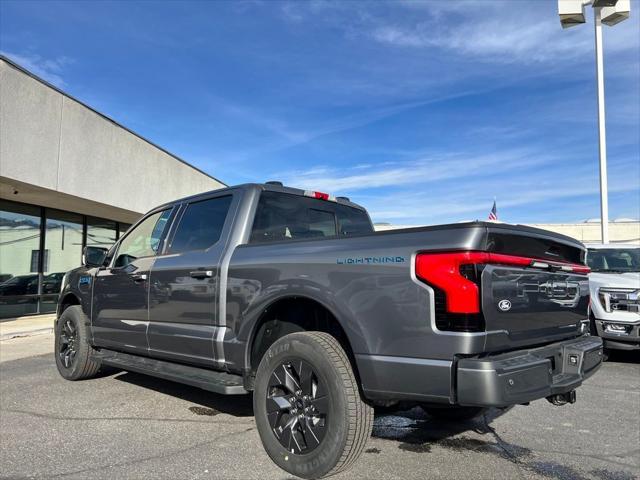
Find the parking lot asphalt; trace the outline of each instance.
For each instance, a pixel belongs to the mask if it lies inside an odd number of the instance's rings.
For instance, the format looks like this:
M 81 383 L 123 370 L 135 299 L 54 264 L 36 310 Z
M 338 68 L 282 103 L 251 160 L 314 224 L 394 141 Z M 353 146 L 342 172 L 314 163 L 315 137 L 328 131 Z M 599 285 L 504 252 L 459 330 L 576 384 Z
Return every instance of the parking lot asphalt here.
M 292 478 L 274 465 L 263 451 L 252 415 L 251 396 L 225 397 L 166 381 L 120 371 L 82 382 L 67 382 L 58 375 L 51 352 L 52 335 L 0 341 L 0 478 L 48 477 L 57 478 L 162 479 L 166 478 L 275 479 Z M 557 408 L 543 400 L 505 410 L 491 409 L 484 417 L 458 424 L 438 423 L 417 408 L 377 414 L 373 435 L 360 459 L 351 470 L 331 478 L 342 479 L 511 479 L 626 480 L 640 477 L 640 365 L 636 355 L 616 355 L 578 390 L 578 403 Z

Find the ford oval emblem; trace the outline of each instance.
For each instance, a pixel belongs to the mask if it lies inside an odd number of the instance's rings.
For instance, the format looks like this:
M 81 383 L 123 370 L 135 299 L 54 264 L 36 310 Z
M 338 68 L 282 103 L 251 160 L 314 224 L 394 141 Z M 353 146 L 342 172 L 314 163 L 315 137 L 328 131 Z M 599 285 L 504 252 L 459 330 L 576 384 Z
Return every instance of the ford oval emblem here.
M 510 310 L 512 305 L 510 301 L 506 299 L 505 299 L 498 301 L 498 307 L 501 311 L 505 311 L 505 312 Z

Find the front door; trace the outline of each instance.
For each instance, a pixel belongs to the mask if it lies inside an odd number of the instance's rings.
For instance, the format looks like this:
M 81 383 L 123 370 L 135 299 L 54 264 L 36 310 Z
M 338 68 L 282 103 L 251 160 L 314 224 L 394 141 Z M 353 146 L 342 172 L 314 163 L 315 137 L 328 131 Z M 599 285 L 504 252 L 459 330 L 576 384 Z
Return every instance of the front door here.
M 185 205 L 168 240 L 164 254 L 157 257 L 151 271 L 150 279 L 148 340 L 150 355 L 185 362 L 213 365 L 220 356 L 216 354 L 214 344 L 220 329 L 216 326 L 219 268 L 229 224 L 227 220 L 233 196 L 226 194 L 192 202 Z
M 93 288 L 92 327 L 94 343 L 99 346 L 145 354 L 148 350 L 147 334 L 148 312 L 149 274 L 159 248 L 171 214 L 171 209 L 166 209 L 151 214 L 140 222 L 119 242 L 107 268 L 99 270 L 96 275 Z

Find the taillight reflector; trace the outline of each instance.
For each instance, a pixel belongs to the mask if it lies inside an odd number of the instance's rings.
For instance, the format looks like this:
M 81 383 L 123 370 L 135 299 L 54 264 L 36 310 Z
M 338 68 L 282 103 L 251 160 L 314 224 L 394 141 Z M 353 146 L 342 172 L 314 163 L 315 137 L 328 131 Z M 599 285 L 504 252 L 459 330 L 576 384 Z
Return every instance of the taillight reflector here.
M 532 258 L 486 252 L 469 251 L 465 252 L 435 253 L 426 253 L 418 254 L 416 258 L 416 276 L 428 283 L 444 291 L 446 298 L 446 308 L 448 312 L 453 313 L 473 314 L 480 313 L 479 287 L 476 283 L 463 276 L 460 271 L 461 265 L 489 264 L 506 265 L 539 268 L 551 268 L 583 274 L 589 273 L 589 267 L 582 265 L 542 260 Z

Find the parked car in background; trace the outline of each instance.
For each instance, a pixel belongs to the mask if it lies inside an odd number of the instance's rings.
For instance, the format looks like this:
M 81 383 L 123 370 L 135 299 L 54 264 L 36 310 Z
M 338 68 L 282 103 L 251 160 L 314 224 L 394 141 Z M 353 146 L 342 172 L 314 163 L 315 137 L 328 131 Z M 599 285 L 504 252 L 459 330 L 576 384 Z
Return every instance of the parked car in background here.
M 44 276 L 42 284 L 42 294 L 55 294 L 59 293 L 61 286 L 62 280 L 66 272 L 58 272 L 56 273 L 52 273 Z
M 640 350 L 640 246 L 627 244 L 588 244 L 587 262 L 591 269 L 591 273 L 589 277 L 591 296 L 590 312 L 591 328 L 592 335 L 602 336 L 606 349 Z
M 20 275 L 12 277 L 0 284 L 0 296 L 15 296 L 37 294 L 38 292 L 38 274 L 28 274 L 26 275 Z

